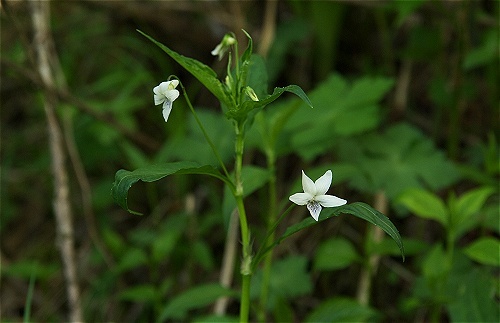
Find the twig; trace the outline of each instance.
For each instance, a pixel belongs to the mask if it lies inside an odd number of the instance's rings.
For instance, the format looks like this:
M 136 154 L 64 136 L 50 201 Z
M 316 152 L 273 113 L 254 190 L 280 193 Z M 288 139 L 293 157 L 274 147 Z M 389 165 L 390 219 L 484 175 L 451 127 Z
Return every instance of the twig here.
M 367 266 L 362 271 L 360 275 L 359 283 L 358 287 L 357 298 L 358 302 L 362 305 L 368 305 L 371 293 L 372 277 L 376 272 L 378 268 L 380 260 L 380 255 L 376 254 L 370 256 Z M 387 197 L 383 191 L 378 191 L 375 196 L 375 208 L 382 213 L 386 214 L 388 207 L 388 202 Z M 367 239 L 369 239 L 367 243 L 379 243 L 382 241 L 384 233 L 378 226 L 370 226 L 370 228 Z
M 275 36 L 276 23 L 276 19 L 278 0 L 267 0 L 266 5 L 263 25 L 262 29 L 262 33 L 260 41 L 260 45 L 258 51 L 258 53 L 264 57 L 266 57 L 269 50 L 271 46 Z
M 239 225 L 237 210 L 236 208 L 232 213 L 230 218 L 228 232 L 224 250 L 221 273 L 220 278 L 220 284 L 225 287 L 230 287 L 231 285 L 234 273 L 234 266 L 236 259 L 236 251 L 238 235 L 238 223 Z M 218 315 L 222 315 L 226 313 L 227 308 L 229 301 L 229 297 L 220 297 L 216 302 L 214 306 L 214 313 Z
M 55 111 L 56 98 L 50 93 L 45 93 L 44 100 L 44 108 L 48 124 L 49 139 L 52 161 L 52 168 L 54 179 L 54 199 L 53 204 L 57 229 L 57 244 L 60 250 L 63 266 L 69 303 L 69 320 L 72 322 L 82 322 L 82 314 L 80 298 L 80 292 L 78 284 L 75 260 L 74 240 L 71 207 L 69 201 L 69 195 L 68 178 L 65 164 L 64 147 L 61 129 L 59 125 Z M 34 43 L 37 59 L 37 67 L 41 79 L 46 86 L 50 88 L 54 87 L 54 80 L 49 61 L 49 51 L 47 39 L 49 38 L 49 2 L 40 0 L 30 2 L 33 23 L 34 35 Z

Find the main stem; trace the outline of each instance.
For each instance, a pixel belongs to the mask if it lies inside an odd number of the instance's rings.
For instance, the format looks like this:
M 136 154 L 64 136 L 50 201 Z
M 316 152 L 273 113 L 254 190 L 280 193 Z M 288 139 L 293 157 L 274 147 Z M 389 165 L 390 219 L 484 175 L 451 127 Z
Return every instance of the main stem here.
M 240 306 L 240 322 L 244 323 L 248 322 L 250 305 L 250 282 L 252 273 L 251 268 L 251 261 L 250 238 L 245 209 L 243 201 L 243 185 L 241 176 L 244 145 L 244 123 L 238 123 L 235 127 L 236 134 L 235 153 L 236 151 L 235 168 L 235 197 L 239 214 L 242 244 L 242 252 L 243 258 L 241 266 L 242 284 Z

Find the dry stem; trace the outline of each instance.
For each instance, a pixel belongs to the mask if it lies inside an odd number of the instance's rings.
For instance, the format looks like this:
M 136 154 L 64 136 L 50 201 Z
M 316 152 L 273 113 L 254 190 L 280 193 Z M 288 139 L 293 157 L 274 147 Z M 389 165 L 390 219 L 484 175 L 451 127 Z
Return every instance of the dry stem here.
M 72 214 L 69 199 L 69 195 L 68 178 L 65 163 L 64 146 L 62 134 L 55 111 L 56 99 L 53 95 L 46 93 L 44 100 L 44 108 L 48 124 L 49 142 L 52 160 L 52 170 L 54 178 L 54 199 L 53 204 L 57 229 L 57 243 L 61 254 L 69 304 L 69 320 L 72 322 L 82 322 L 82 315 L 80 297 L 75 260 L 74 239 L 73 231 Z M 49 32 L 49 2 L 40 0 L 30 2 L 33 23 L 34 35 L 34 43 L 37 59 L 37 69 L 44 84 L 48 87 L 55 87 L 55 82 L 49 61 L 50 57 L 50 52 L 48 39 L 50 39 Z

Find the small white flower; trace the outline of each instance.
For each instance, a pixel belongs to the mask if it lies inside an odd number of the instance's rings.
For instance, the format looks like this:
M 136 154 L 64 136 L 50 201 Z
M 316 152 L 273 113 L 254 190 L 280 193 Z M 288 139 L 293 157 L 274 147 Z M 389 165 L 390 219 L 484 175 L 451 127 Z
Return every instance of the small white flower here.
M 211 51 L 212 56 L 217 56 L 220 61 L 224 55 L 228 50 L 230 46 L 236 44 L 236 39 L 230 34 L 226 34 L 223 38 L 221 42 L 217 45 L 215 49 Z
M 254 90 L 249 86 L 248 85 L 245 89 L 245 92 L 249 98 L 253 101 L 258 102 L 259 100 L 259 99 Z
M 347 201 L 338 197 L 330 195 L 325 195 L 331 185 L 332 179 L 332 173 L 330 169 L 318 179 L 314 183 L 302 170 L 302 184 L 304 193 L 296 193 L 288 197 L 290 201 L 298 205 L 306 205 L 312 217 L 317 221 L 318 221 L 322 207 L 334 207 L 343 205 L 347 203 Z
M 160 84 L 153 89 L 155 106 L 163 103 L 163 111 L 162 111 L 165 122 L 167 122 L 170 113 L 172 108 L 173 101 L 179 97 L 179 91 L 175 89 L 178 85 L 179 81 L 175 79 L 170 81 L 160 83 Z

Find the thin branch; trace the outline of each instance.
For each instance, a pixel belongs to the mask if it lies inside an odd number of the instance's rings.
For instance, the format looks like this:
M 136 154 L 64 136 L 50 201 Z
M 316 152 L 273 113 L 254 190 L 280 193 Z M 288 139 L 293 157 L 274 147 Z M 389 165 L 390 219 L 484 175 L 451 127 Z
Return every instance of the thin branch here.
M 236 248 L 238 245 L 237 241 L 238 237 L 238 212 L 236 208 L 232 213 L 230 218 L 228 231 L 224 251 L 222 263 L 222 267 L 220 277 L 220 284 L 225 287 L 229 288 L 232 283 L 234 272 L 234 267 L 236 259 Z M 218 315 L 222 315 L 226 313 L 227 307 L 229 303 L 229 297 L 220 297 L 216 302 L 214 308 L 214 313 Z
M 277 12 L 278 0 L 267 0 L 266 3 L 262 33 L 260 41 L 260 45 L 258 49 L 258 53 L 264 57 L 266 57 L 269 50 L 271 46 L 275 36 L 276 24 L 276 18 Z
M 69 201 L 69 194 L 68 177 L 65 162 L 64 147 L 61 129 L 55 112 L 56 98 L 50 93 L 46 93 L 44 100 L 44 108 L 48 124 L 49 142 L 52 160 L 52 170 L 54 178 L 54 199 L 53 204 L 57 229 L 57 244 L 60 250 L 65 278 L 69 304 L 69 320 L 73 322 L 82 322 L 82 313 L 79 288 L 75 261 L 74 238 L 71 207 Z M 46 87 L 50 88 L 54 87 L 54 80 L 49 61 L 49 51 L 47 39 L 49 38 L 49 2 L 42 1 L 30 1 L 34 33 L 34 43 L 37 59 L 37 68 L 41 79 Z
M 372 278 L 378 269 L 381 257 L 378 253 L 370 256 L 367 266 L 361 271 L 359 282 L 357 296 L 358 302 L 362 305 L 369 305 L 372 283 Z M 388 200 L 386 194 L 382 191 L 376 192 L 374 205 L 377 210 L 384 214 L 387 214 L 388 206 Z M 379 243 L 383 240 L 384 232 L 377 226 L 370 226 L 367 238 L 370 243 Z

